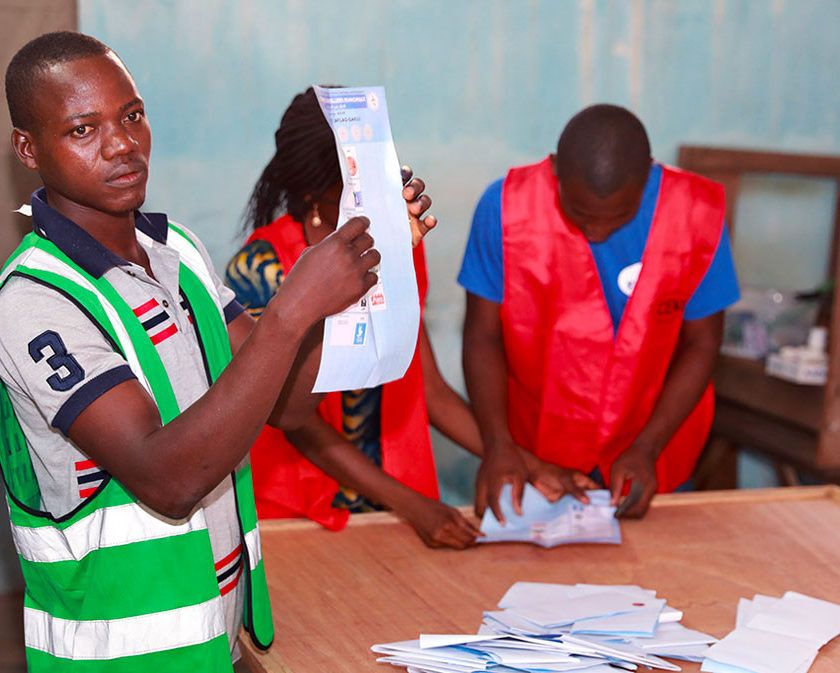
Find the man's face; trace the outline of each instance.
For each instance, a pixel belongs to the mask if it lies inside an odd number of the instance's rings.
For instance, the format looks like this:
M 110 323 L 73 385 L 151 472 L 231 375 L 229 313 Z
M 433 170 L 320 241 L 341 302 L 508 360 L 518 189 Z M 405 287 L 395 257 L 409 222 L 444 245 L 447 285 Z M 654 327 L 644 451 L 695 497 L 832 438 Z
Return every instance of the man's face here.
M 581 181 L 571 178 L 559 183 L 560 204 L 564 215 L 567 220 L 581 230 L 588 241 L 597 243 L 605 241 L 612 233 L 631 220 L 639 208 L 644 188 L 644 183 L 630 182 L 612 194 L 606 197 L 600 197 L 592 193 Z
M 35 131 L 27 132 L 31 145 L 31 163 L 23 162 L 38 170 L 46 187 L 50 204 L 60 212 L 82 223 L 86 214 L 102 213 L 119 216 L 134 211 L 144 203 L 152 136 L 142 101 L 130 75 L 113 53 L 81 59 L 54 66 L 36 78 L 36 94 L 32 103 Z

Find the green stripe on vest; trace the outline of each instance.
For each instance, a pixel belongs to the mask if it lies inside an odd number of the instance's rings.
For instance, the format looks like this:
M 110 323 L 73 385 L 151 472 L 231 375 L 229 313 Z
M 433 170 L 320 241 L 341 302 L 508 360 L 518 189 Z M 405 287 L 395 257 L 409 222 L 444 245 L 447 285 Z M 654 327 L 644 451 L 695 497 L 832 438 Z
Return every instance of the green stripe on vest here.
M 203 548 L 207 530 L 198 530 L 184 534 L 156 540 L 103 548 L 91 554 L 91 562 L 85 565 L 86 577 L 79 578 L 80 564 L 74 560 L 49 563 L 38 563 L 20 560 L 27 589 L 26 602 L 27 606 L 50 612 L 53 616 L 70 620 L 118 619 L 168 610 L 204 602 L 219 594 L 214 566 L 204 556 L 193 553 L 196 548 Z M 95 602 L 92 597 L 102 592 L 118 592 L 121 601 Z M 81 581 L 98 585 L 95 595 L 73 589 Z M 160 558 L 179 559 L 178 565 L 167 570 L 161 570 Z M 130 579 L 114 571 L 115 568 L 131 568 Z M 191 579 L 191 581 L 172 582 L 174 576 Z

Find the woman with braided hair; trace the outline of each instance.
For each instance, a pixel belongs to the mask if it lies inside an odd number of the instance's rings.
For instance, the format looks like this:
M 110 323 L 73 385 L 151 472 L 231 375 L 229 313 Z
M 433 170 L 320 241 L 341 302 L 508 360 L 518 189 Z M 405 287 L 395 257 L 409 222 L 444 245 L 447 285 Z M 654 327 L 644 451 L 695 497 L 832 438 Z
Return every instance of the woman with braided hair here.
M 251 452 L 257 510 L 261 518 L 307 517 L 335 531 L 345 526 L 349 513 L 389 508 L 408 521 L 427 545 L 464 548 L 474 543 L 479 530 L 456 510 L 439 501 L 428 423 L 474 454 L 482 450 L 478 430 L 468 406 L 440 376 L 422 321 L 417 347 L 406 375 L 400 380 L 374 388 L 330 394 L 302 428 L 285 434 L 267 425 Z M 225 283 L 235 291 L 238 301 L 258 317 L 304 249 L 322 240 L 336 229 L 343 185 L 332 131 L 322 114 L 312 87 L 295 97 L 284 114 L 275 135 L 276 152 L 256 184 L 248 206 L 246 224 L 253 234 L 228 265 Z M 427 284 L 423 246 L 420 242 L 413 251 L 422 311 Z M 420 229 L 435 226 L 431 216 L 412 224 Z M 412 176 L 404 169 L 404 180 Z

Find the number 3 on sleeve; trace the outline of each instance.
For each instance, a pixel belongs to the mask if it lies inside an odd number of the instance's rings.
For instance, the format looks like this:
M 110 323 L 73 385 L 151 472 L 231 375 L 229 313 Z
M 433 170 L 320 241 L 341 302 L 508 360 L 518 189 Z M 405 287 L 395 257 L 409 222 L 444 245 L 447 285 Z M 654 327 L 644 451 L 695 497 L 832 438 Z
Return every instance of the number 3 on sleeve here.
M 53 352 L 46 357 L 46 362 L 55 373 L 45 379 L 52 389 L 61 392 L 69 390 L 78 383 L 84 379 L 85 374 L 84 370 L 75 358 L 67 352 L 66 347 L 58 333 L 49 330 L 44 332 L 29 342 L 28 347 L 29 353 L 33 361 L 39 363 L 45 356 L 44 350 L 49 349 Z M 62 368 L 67 371 L 62 377 Z

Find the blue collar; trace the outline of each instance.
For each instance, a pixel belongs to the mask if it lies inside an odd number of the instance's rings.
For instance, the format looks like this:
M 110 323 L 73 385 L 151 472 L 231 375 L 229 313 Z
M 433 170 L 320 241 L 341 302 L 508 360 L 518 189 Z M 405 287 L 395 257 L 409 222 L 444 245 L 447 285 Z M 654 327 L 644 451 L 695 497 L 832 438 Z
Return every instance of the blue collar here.
M 34 230 L 38 235 L 51 241 L 74 262 L 93 277 L 99 278 L 112 267 L 130 263 L 109 250 L 77 224 L 54 209 L 48 204 L 45 189 L 41 188 L 31 196 L 32 213 Z M 135 211 L 135 227 L 162 245 L 166 243 L 168 230 L 168 217 L 162 213 L 143 213 Z

